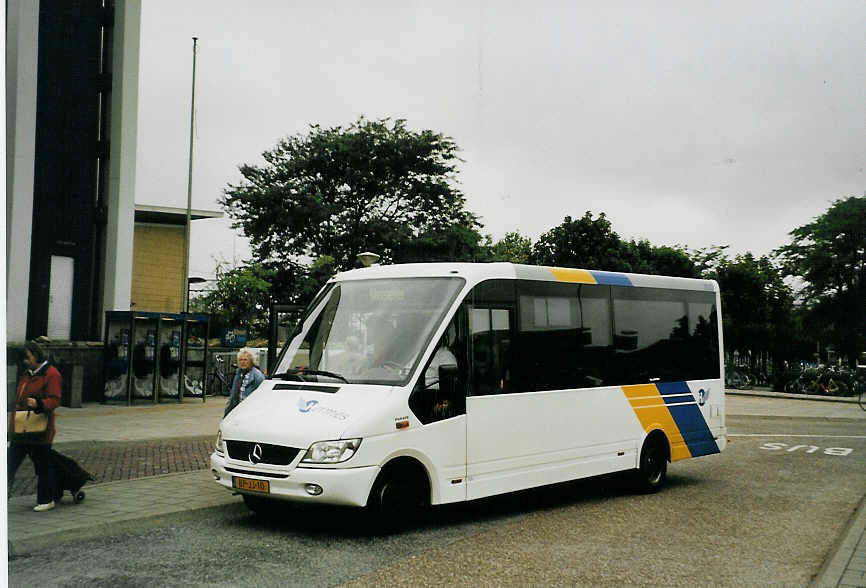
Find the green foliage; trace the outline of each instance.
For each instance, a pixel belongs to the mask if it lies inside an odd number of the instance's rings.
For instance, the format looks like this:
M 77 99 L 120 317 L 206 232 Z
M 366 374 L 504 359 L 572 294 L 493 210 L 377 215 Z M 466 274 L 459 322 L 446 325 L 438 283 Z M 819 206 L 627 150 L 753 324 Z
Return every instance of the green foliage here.
M 591 212 L 587 211 L 583 217 L 576 220 L 567 215 L 561 224 L 541 235 L 534 245 L 530 261 L 535 264 L 562 267 L 570 267 L 616 271 L 621 270 L 624 264 L 620 256 L 622 246 L 622 242 L 618 234 L 614 232 L 604 213 L 600 213 L 597 219 L 593 219 Z
M 529 262 L 540 265 L 592 269 L 623 272 L 695 277 L 699 276 L 699 270 L 684 248 L 678 247 L 654 246 L 647 241 L 623 241 L 613 229 L 605 214 L 601 212 L 596 219 L 588 210 L 583 217 L 576 220 L 567 215 L 562 224 L 541 235 L 533 247 Z
M 414 241 L 422 237 L 435 247 L 434 257 L 447 255 L 452 252 L 442 242 L 443 235 L 458 233 L 462 243 L 452 253 L 465 256 L 479 225 L 476 217 L 464 209 L 464 196 L 456 187 L 457 146 L 452 139 L 429 130 L 417 132 L 407 128 L 404 120 L 367 121 L 363 117 L 347 127 L 324 128 L 312 124 L 308 134 L 287 137 L 263 154 L 265 165 L 241 165 L 242 182 L 227 188 L 221 201 L 228 215 L 251 241 L 255 258 L 261 262 L 294 264 L 305 257 L 331 256 L 339 270 L 352 269 L 357 254 L 366 250 L 378 252 L 384 262 L 392 261 L 400 252 L 415 248 L 412 257 L 418 257 Z
M 309 265 L 291 262 L 271 262 L 264 264 L 271 273 L 272 288 L 270 292 L 271 302 L 278 304 L 292 304 L 305 305 L 310 302 L 321 287 L 338 271 L 335 260 L 330 256 L 322 255 Z
M 722 299 L 725 346 L 731 350 L 769 351 L 778 361 L 792 355 L 795 329 L 793 314 L 793 294 L 790 287 L 784 283 L 780 270 L 767 255 L 757 259 L 750 253 L 739 255 L 732 260 L 725 257 L 717 258 L 715 267 L 704 276 L 718 281 Z
M 266 332 L 267 325 L 262 323 L 262 317 L 266 317 L 269 304 L 269 294 L 273 272 L 260 264 L 256 264 L 230 269 L 222 264 L 217 264 L 215 288 L 192 300 L 192 306 L 196 311 L 208 313 L 214 316 L 216 327 L 245 327 L 249 329 L 258 336 Z
M 627 272 L 695 278 L 700 277 L 700 270 L 690 256 L 686 249 L 680 246 L 655 246 L 645 240 L 637 242 L 633 240 L 624 244 L 625 251 L 623 255 L 628 269 L 621 270 Z
M 818 329 L 847 356 L 850 364 L 855 364 L 859 353 L 863 350 L 866 337 L 866 196 L 837 199 L 827 211 L 812 222 L 791 231 L 792 242 L 776 251 L 783 263 L 785 274 L 804 281 L 805 285 L 800 294 L 807 309 L 806 324 Z
M 474 262 L 487 261 L 489 245 L 485 242 L 485 238 L 478 232 L 477 223 L 473 223 L 468 225 L 456 223 L 448 226 L 431 228 L 414 237 L 408 237 L 400 243 L 395 245 L 392 256 L 394 263 L 435 262 L 445 261 Z
M 532 242 L 530 238 L 522 236 L 519 231 L 507 232 L 504 237 L 491 246 L 491 255 L 492 261 L 499 261 L 523 264 L 529 263 L 532 253 Z
M 701 277 L 713 279 L 716 271 L 720 263 L 727 261 L 727 257 L 725 251 L 731 246 L 727 245 L 721 246 L 713 246 L 706 248 L 690 251 L 689 255 L 693 262 Z
M 297 299 L 292 302 L 305 305 L 310 302 L 330 278 L 338 271 L 336 261 L 333 257 L 326 255 L 321 255 L 307 268 L 299 289 Z

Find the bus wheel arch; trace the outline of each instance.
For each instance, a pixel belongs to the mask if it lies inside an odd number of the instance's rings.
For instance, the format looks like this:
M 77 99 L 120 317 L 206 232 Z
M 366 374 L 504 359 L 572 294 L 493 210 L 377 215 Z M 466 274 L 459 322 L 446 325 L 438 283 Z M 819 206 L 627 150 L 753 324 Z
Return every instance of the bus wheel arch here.
M 391 532 L 412 526 L 431 503 L 431 484 L 427 470 L 421 462 L 412 457 L 402 456 L 390 460 L 382 467 L 373 484 L 367 502 L 366 509 L 374 529 L 380 532 Z
M 635 473 L 638 487 L 643 492 L 650 493 L 658 491 L 665 484 L 667 465 L 671 458 L 669 439 L 661 429 L 654 429 L 648 433 L 643 442 L 638 463 L 638 467 Z

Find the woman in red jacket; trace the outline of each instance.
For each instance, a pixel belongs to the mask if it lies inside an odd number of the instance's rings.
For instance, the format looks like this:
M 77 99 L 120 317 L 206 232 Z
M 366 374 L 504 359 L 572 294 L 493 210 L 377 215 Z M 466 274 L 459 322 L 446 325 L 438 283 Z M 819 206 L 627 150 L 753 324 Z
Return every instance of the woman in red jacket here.
M 9 427 L 11 434 L 11 442 L 7 451 L 7 488 L 11 488 L 15 473 L 26 455 L 30 456 L 35 468 L 37 477 L 37 504 L 33 510 L 39 512 L 54 509 L 55 481 L 54 469 L 51 464 L 49 451 L 55 432 L 55 420 L 54 409 L 60 405 L 62 382 L 60 373 L 47 362 L 47 353 L 37 342 L 26 342 L 23 363 L 27 369 L 20 379 L 17 390 L 15 407 L 10 416 Z M 34 433 L 14 434 L 14 412 L 28 410 L 38 414 L 47 412 L 49 416 L 47 430 L 43 433 Z

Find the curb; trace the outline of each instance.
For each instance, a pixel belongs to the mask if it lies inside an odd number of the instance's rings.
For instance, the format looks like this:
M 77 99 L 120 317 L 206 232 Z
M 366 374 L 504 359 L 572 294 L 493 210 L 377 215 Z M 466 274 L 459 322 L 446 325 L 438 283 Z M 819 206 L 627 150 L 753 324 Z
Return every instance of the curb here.
M 835 587 L 839 585 L 854 554 L 858 543 L 866 532 L 866 496 L 864 496 L 835 543 L 829 552 L 821 569 L 810 584 L 810 588 L 826 588 Z
M 857 404 L 859 400 L 855 397 L 839 397 L 815 395 L 792 394 L 780 392 L 775 392 L 767 390 L 749 390 L 725 389 L 725 395 L 751 396 L 756 397 L 777 398 L 814 401 L 843 403 L 850 404 Z

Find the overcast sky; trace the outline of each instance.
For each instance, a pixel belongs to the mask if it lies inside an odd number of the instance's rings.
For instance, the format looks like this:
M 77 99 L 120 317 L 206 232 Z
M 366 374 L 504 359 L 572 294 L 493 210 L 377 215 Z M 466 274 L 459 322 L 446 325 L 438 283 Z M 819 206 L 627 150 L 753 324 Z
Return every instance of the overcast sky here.
M 142 9 L 137 203 L 186 207 L 192 38 L 198 36 L 193 208 L 213 209 L 226 184 L 239 181 L 238 164 L 261 162 L 261 154 L 283 137 L 305 131 L 309 124 L 348 125 L 360 116 L 406 118 L 411 129 L 431 129 L 453 137 L 462 150 L 461 184 L 469 210 L 481 216 L 485 231 L 497 239 L 514 229 L 534 239 L 569 216 L 605 212 L 622 238 L 699 247 L 727 244 L 736 252 L 765 253 L 789 241 L 788 232 L 821 214 L 835 198 L 863 194 L 866 187 L 866 62 L 863 51 L 866 11 L 861 0 L 676 2 L 482 1 L 314 1 L 144 0 Z M 191 275 L 212 275 L 215 259 L 248 258 L 249 247 L 220 220 L 194 222 Z

